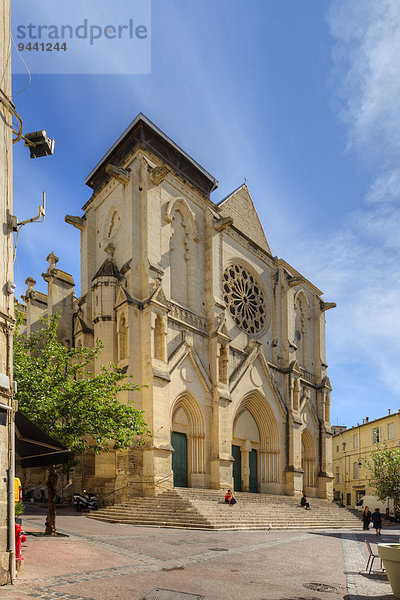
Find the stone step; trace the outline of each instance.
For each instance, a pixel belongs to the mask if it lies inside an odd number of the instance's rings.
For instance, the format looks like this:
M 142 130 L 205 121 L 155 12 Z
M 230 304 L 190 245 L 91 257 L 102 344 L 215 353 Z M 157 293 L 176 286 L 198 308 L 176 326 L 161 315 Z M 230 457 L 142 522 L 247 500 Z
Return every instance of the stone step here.
M 347 520 L 354 521 L 353 516 L 349 515 L 324 512 L 316 513 L 316 511 L 304 511 L 297 513 L 292 513 L 281 510 L 271 511 L 250 511 L 245 509 L 247 508 L 238 506 L 232 507 L 225 505 L 221 510 L 210 507 L 203 507 L 208 509 L 206 514 L 211 514 L 217 517 L 220 516 L 229 517 L 233 514 L 246 515 L 256 518 L 285 516 L 285 518 L 300 519 L 308 518 L 310 520 L 317 518 L 335 518 L 339 520 Z M 147 506 L 140 507 L 138 506 L 133 508 L 128 506 L 116 505 L 116 506 L 98 510 L 101 515 L 103 510 L 110 513 L 117 512 L 123 512 L 131 514 L 149 514 Z M 185 514 L 188 516 L 196 515 L 199 511 L 192 508 L 184 510 L 166 509 L 162 511 L 153 511 L 159 514 L 167 514 L 171 515 L 180 514 Z M 228 510 L 233 512 L 227 513 Z
M 324 499 L 310 499 L 312 511 L 301 510 L 298 500 L 292 497 L 278 495 L 253 494 L 242 492 L 235 494 L 238 501 L 234 507 L 228 507 L 223 501 L 224 491 L 175 488 L 155 497 L 133 498 L 121 505 L 111 506 L 90 514 L 90 518 L 112 522 L 123 523 L 145 526 L 200 529 L 240 529 L 261 530 L 272 529 L 349 528 L 359 528 L 360 520 L 345 509 L 341 509 Z
M 231 518 L 236 515 L 239 519 L 246 516 L 253 519 L 268 518 L 272 517 L 279 518 L 279 517 L 296 520 L 315 520 L 316 515 L 310 511 L 298 514 L 285 513 L 284 511 L 276 512 L 272 513 L 268 512 L 255 513 L 245 510 L 245 508 L 240 509 L 236 507 L 230 507 L 226 506 L 224 510 L 220 511 L 215 511 L 211 509 L 207 511 L 207 515 L 212 515 L 217 518 Z M 189 518 L 198 516 L 201 513 L 192 509 L 187 511 L 148 511 L 146 507 L 133 509 L 116 505 L 107 509 L 100 509 L 97 514 L 114 513 L 120 513 L 136 515 L 143 514 L 158 514 L 174 516 L 175 515 L 184 515 Z M 348 515 L 322 514 L 317 515 L 319 519 L 330 519 L 334 518 L 338 520 L 345 520 L 354 522 L 354 518 Z M 356 519 L 357 522 L 361 521 Z
M 226 507 L 225 511 L 220 511 L 216 512 L 211 510 L 207 511 L 207 516 L 215 518 L 229 519 L 235 516 L 238 518 L 250 518 L 254 520 L 265 519 L 275 519 L 284 518 L 287 520 L 301 520 L 314 521 L 317 515 L 308 513 L 299 515 L 294 515 L 282 512 L 270 513 L 264 513 L 256 514 L 231 507 Z M 112 508 L 98 511 L 98 514 L 128 514 L 138 516 L 152 514 L 146 508 L 133 510 L 126 508 L 117 506 Z M 155 514 L 160 514 L 164 517 L 184 516 L 187 518 L 198 518 L 196 511 L 156 511 Z M 338 521 L 356 522 L 351 516 L 343 515 L 334 515 L 319 514 L 318 519 L 330 520 L 334 519 Z M 232 512 L 226 514 L 227 509 Z M 361 521 L 355 520 L 359 523 Z
M 137 526 L 159 527 L 168 528 L 181 528 L 205 530 L 221 529 L 224 530 L 259 530 L 282 529 L 330 529 L 353 528 L 358 529 L 358 526 L 336 523 L 327 522 L 307 524 L 295 523 L 297 524 L 289 524 L 285 522 L 270 524 L 235 523 L 207 524 L 208 523 L 201 524 L 189 523 L 186 521 L 179 522 L 179 521 L 173 523 L 168 521 L 156 520 L 140 520 L 124 518 L 123 519 L 103 517 L 101 519 L 91 515 L 91 518 L 103 521 L 115 523 L 131 524 Z

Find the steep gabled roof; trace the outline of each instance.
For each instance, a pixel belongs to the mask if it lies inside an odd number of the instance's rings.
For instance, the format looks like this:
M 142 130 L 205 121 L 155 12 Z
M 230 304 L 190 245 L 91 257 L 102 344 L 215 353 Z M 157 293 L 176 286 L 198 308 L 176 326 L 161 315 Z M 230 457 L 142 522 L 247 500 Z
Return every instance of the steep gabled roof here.
M 244 183 L 219 203 L 220 213 L 222 217 L 232 217 L 234 227 L 242 232 L 249 237 L 259 246 L 271 255 L 271 251 L 262 226 L 246 183 Z
M 113 277 L 119 280 L 120 276 L 120 272 L 113 258 L 107 258 L 92 278 L 92 282 L 99 277 Z
M 218 181 L 153 123 L 140 112 L 136 117 L 103 157 L 86 178 L 85 183 L 96 192 L 110 179 L 110 175 L 105 171 L 108 162 L 116 166 L 120 166 L 128 155 L 139 145 L 152 153 L 168 166 L 177 174 L 192 185 L 208 198 L 210 194 L 218 185 Z

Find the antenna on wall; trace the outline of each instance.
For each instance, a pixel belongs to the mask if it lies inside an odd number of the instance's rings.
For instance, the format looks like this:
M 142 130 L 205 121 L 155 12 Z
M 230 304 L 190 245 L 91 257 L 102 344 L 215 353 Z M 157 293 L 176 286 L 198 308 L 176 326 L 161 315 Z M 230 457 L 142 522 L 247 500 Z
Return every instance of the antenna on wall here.
M 15 262 L 17 244 L 19 232 L 22 227 L 27 224 L 35 222 L 43 222 L 45 218 L 46 193 L 42 191 L 42 204 L 38 206 L 38 214 L 34 217 L 18 222 L 16 215 L 9 215 L 8 219 L 8 223 L 10 230 L 17 233 L 14 248 L 13 255 L 13 259 Z

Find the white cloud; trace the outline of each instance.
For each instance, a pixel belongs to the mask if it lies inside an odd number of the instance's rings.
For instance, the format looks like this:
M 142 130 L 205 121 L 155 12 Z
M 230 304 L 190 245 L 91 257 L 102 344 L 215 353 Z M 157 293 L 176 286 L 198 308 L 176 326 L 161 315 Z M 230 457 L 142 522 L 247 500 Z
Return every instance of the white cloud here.
M 333 82 L 336 96 L 338 117 L 346 124 L 348 135 L 348 154 L 356 158 L 360 168 L 365 172 L 369 186 L 361 208 L 351 212 L 340 230 L 308 241 L 302 252 L 309 276 L 325 291 L 328 300 L 336 300 L 338 308 L 328 315 L 330 363 L 342 366 L 356 362 L 371 370 L 371 382 L 373 377 L 373 370 L 389 392 L 400 396 L 400 381 L 393 375 L 400 352 L 400 112 L 400 3 L 396 0 L 384 0 L 378 3 L 373 0 L 333 0 L 328 16 L 328 23 L 334 40 L 333 63 Z M 320 256 L 311 253 L 319 244 L 323 250 Z M 362 403 L 360 396 L 356 402 Z

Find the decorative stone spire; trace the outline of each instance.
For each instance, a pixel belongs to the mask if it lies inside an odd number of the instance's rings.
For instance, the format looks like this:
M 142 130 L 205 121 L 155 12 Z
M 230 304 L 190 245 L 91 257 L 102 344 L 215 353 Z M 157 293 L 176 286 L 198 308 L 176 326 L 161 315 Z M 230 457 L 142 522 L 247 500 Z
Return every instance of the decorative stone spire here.
M 26 286 L 27 284 L 26 298 L 30 298 L 35 294 L 35 290 L 34 287 L 37 282 L 32 277 L 28 277 L 25 281 Z
M 120 280 L 121 274 L 115 262 L 113 257 L 115 250 L 114 244 L 111 241 L 104 249 L 107 255 L 107 257 L 101 266 L 92 279 L 92 282 L 99 277 L 112 277 Z
M 49 266 L 47 272 L 48 275 L 53 275 L 54 277 L 57 273 L 57 269 L 56 265 L 59 260 L 59 258 L 53 253 L 55 252 L 51 252 L 46 258 L 47 262 L 48 260 Z

